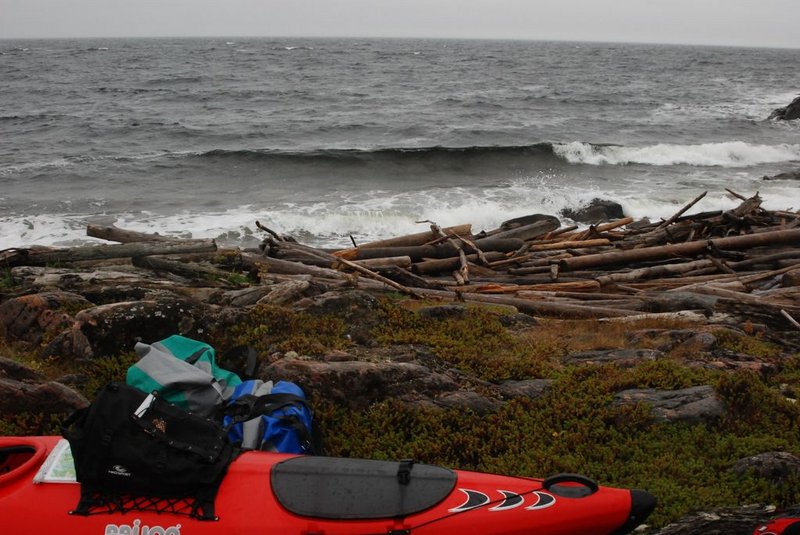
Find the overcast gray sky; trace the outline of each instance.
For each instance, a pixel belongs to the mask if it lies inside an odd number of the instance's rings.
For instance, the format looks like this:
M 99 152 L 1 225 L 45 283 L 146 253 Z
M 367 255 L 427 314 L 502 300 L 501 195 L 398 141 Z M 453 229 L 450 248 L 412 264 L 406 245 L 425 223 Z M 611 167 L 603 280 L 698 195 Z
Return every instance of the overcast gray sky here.
M 800 0 L 390 0 L 0 0 L 0 38 L 57 37 L 212 36 L 320 36 L 489 38 L 645 42 L 789 47 L 800 48 Z

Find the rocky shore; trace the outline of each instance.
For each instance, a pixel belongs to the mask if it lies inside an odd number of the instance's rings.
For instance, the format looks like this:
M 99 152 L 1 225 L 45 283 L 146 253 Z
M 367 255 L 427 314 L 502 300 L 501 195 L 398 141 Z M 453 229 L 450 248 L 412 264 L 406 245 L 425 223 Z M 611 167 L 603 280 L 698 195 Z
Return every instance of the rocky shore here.
M 177 333 L 208 342 L 222 355 L 235 345 L 248 344 L 260 352 L 259 378 L 294 380 L 310 394 L 331 455 L 409 458 L 463 468 L 543 476 L 558 471 L 581 472 L 605 484 L 642 487 L 661 500 L 649 531 L 666 534 L 751 533 L 756 524 L 800 500 L 800 323 L 800 213 L 762 210 L 757 194 L 729 212 L 689 212 L 699 197 L 667 221 L 634 221 L 620 213 L 590 212 L 588 228 L 562 227 L 558 218 L 543 216 L 508 222 L 494 231 L 473 234 L 470 228 L 441 229 L 435 224 L 420 237 L 335 251 L 313 249 L 267 228 L 261 249 L 219 249 L 212 240 L 174 240 L 105 227 L 89 228 L 89 234 L 119 243 L 61 249 L 33 248 L 0 251 L 0 434 L 53 433 L 64 414 L 85 404 L 104 381 L 123 378 L 137 341 L 153 342 Z M 220 358 L 220 365 L 235 368 L 238 363 Z

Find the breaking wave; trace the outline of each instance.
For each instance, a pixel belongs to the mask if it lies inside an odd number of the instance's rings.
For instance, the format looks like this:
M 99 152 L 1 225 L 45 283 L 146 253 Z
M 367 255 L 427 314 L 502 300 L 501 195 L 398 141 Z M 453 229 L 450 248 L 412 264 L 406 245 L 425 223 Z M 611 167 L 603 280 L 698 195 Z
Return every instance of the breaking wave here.
M 573 164 L 610 165 L 643 164 L 657 166 L 683 165 L 700 166 L 745 167 L 761 164 L 796 161 L 800 160 L 800 144 L 758 145 L 737 141 L 726 142 L 691 145 L 659 144 L 641 147 L 598 145 L 576 142 L 554 145 L 553 150 L 556 155 Z

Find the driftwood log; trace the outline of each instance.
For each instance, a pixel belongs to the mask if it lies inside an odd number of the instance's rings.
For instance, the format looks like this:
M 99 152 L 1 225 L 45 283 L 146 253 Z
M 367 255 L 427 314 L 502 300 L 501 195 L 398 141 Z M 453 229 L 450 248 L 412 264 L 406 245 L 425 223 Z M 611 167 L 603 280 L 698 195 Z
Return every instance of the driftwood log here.
M 693 256 L 703 253 L 710 248 L 724 249 L 744 249 L 761 246 L 783 244 L 800 244 L 800 228 L 790 230 L 780 230 L 768 232 L 708 240 L 702 240 L 685 243 L 604 253 L 577 258 L 563 259 L 558 262 L 562 270 L 575 270 L 666 259 L 671 258 Z
M 145 242 L 139 242 L 111 245 L 86 246 L 67 248 L 41 248 L 11 249 L 0 251 L 0 265 L 15 266 L 27 265 L 32 266 L 41 266 L 49 264 L 69 263 L 83 261 L 91 261 L 157 255 L 165 255 L 204 252 L 217 251 L 215 240 L 207 239 L 192 240 Z

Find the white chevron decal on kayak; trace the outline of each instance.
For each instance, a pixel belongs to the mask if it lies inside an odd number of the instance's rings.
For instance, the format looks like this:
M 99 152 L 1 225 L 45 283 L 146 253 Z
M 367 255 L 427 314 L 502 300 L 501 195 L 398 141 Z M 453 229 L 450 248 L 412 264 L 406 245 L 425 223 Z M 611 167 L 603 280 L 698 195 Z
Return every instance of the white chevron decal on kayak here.
M 449 509 L 449 512 L 454 513 L 466 511 L 488 504 L 490 501 L 490 497 L 482 492 L 466 489 L 460 489 L 459 490 L 464 493 L 467 497 L 466 501 L 461 505 L 455 508 Z
M 536 491 L 532 493 L 538 499 L 535 503 L 527 507 L 526 506 L 526 510 L 534 510 L 543 509 L 551 506 L 555 504 L 556 501 L 554 496 L 544 492 Z
M 503 511 L 515 508 L 519 506 L 524 504 L 524 498 L 520 495 L 516 493 L 508 491 L 498 490 L 498 492 L 504 495 L 504 499 L 502 503 L 496 506 L 491 508 L 490 511 Z

